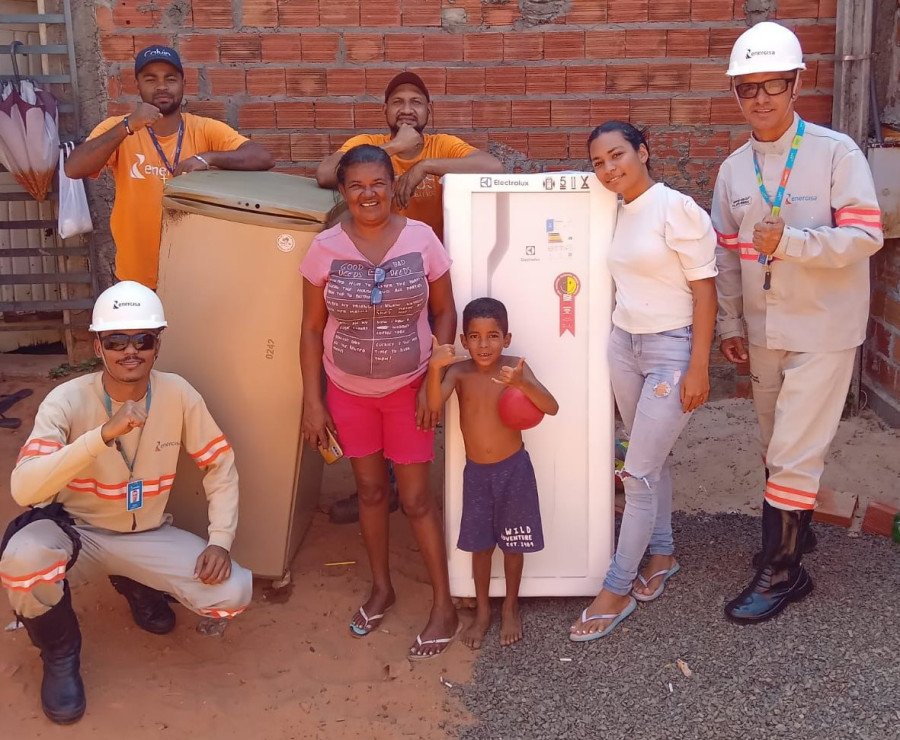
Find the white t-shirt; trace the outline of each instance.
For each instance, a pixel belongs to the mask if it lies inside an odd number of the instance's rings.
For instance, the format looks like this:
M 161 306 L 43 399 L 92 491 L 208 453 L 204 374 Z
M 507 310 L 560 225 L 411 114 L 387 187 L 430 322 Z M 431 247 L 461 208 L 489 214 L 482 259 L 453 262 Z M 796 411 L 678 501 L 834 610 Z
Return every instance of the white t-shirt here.
M 660 183 L 656 183 L 636 199 L 626 204 L 620 202 L 614 236 L 608 259 L 608 264 L 616 286 L 616 305 L 612 318 L 614 325 L 632 334 L 656 333 L 691 325 L 693 320 L 693 299 L 689 282 L 717 276 L 715 254 L 716 238 L 709 216 L 691 198 Z

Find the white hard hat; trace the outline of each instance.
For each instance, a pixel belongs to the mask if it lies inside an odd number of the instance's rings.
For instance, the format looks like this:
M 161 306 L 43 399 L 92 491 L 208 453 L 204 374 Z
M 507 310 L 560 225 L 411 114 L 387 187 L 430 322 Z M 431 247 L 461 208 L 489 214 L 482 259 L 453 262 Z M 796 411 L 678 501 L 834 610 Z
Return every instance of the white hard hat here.
M 154 291 L 139 283 L 132 281 L 122 281 L 110 287 L 98 296 L 93 309 L 92 322 L 88 330 L 95 332 L 122 330 L 155 329 L 167 326 L 161 301 Z
M 764 72 L 781 72 L 807 69 L 802 59 L 802 50 L 799 40 L 795 34 L 785 27 L 773 22 L 764 21 L 757 24 L 743 33 L 734 44 L 731 54 L 729 67 L 726 74 L 731 77 Z

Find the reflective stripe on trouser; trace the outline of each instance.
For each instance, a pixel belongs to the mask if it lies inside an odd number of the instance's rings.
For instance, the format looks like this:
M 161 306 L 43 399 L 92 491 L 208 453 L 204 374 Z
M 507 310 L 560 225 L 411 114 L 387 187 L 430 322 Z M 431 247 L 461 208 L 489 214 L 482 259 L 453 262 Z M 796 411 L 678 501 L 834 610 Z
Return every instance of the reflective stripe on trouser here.
M 11 538 L 0 562 L 0 580 L 16 613 L 26 618 L 34 618 L 46 612 L 62 598 L 64 577 L 74 585 L 108 575 L 121 575 L 170 594 L 185 606 L 200 615 L 221 618 L 235 616 L 245 609 L 252 596 L 252 573 L 233 561 L 230 578 L 222 584 L 207 585 L 193 577 L 196 560 L 208 543 L 195 535 L 166 524 L 154 530 L 131 533 L 119 533 L 84 525 L 75 526 L 82 540 L 82 550 L 76 563 L 67 575 L 65 567 L 72 551 L 71 539 L 51 520 L 38 520 L 26 526 Z
M 630 439 L 621 477 L 627 498 L 616 550 L 604 580 L 604 589 L 620 595 L 629 594 L 646 550 L 658 555 L 671 555 L 674 551 L 671 520 L 673 487 L 669 457 L 672 448 L 691 415 L 683 412 L 680 397 L 681 380 L 689 364 L 692 344 L 692 332 L 690 327 L 655 334 L 633 335 L 615 327 L 610 338 L 608 355 L 611 381 L 617 406 Z
M 770 472 L 764 497 L 773 507 L 789 510 L 810 510 L 814 508 L 826 455 L 836 432 L 846 400 L 852 374 L 856 349 L 817 353 L 772 350 L 750 344 L 749 349 L 753 398 L 760 428 L 761 453 Z

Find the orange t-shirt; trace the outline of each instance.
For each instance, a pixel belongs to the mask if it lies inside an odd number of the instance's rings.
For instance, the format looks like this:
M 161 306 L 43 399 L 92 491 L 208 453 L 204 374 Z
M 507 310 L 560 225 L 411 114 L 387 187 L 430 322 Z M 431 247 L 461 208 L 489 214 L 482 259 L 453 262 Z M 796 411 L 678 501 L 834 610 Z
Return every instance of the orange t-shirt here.
M 409 218 L 425 222 L 433 229 L 439 240 L 443 241 L 443 223 L 442 188 L 438 176 L 428 174 L 418 186 L 406 209 L 398 211 Z M 466 157 L 477 149 L 455 136 L 444 134 L 425 134 L 423 150 L 414 159 L 404 159 L 396 155 L 391 158 L 395 175 L 399 177 L 408 171 L 414 164 L 427 159 L 452 159 Z M 345 152 L 354 147 L 365 144 L 381 146 L 390 141 L 390 134 L 363 134 L 351 138 L 343 144 L 339 151 Z
M 145 128 L 125 138 L 106 163 L 115 181 L 115 198 L 109 226 L 116 246 L 116 276 L 121 280 L 135 280 L 155 290 L 157 284 L 162 212 L 162 200 L 165 181 L 171 177 Z M 249 140 L 223 122 L 183 112 L 184 130 L 180 161 L 208 151 L 233 151 Z M 170 164 L 175 165 L 174 159 L 178 136 L 177 132 L 167 136 L 158 137 L 158 141 Z M 106 119 L 97 125 L 88 138 L 95 138 L 121 123 L 123 115 Z

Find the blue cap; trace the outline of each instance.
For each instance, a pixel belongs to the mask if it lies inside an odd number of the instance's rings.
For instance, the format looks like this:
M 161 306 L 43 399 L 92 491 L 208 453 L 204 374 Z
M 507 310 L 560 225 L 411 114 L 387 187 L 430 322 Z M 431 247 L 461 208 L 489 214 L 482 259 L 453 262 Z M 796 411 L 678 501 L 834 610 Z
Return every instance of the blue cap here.
M 135 61 L 135 73 L 136 75 L 147 65 L 154 62 L 164 62 L 169 64 L 175 68 L 179 73 L 183 74 L 183 67 L 179 56 L 176 50 L 170 47 L 159 45 L 152 45 L 141 50 L 137 55 Z

